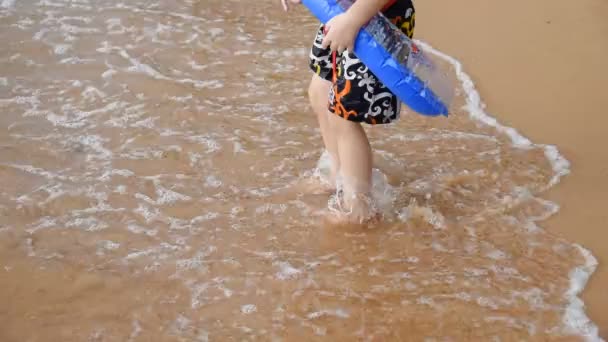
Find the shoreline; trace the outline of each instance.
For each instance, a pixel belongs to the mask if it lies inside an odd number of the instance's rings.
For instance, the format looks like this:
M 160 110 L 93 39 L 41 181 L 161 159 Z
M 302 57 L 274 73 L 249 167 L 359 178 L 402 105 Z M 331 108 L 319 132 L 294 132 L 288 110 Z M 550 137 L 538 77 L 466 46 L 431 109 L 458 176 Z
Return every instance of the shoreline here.
M 461 63 L 452 57 L 443 53 L 425 42 L 417 41 L 418 45 L 422 46 L 425 50 L 447 61 L 454 67 L 458 79 L 462 84 L 467 94 L 466 105 L 466 110 L 473 120 L 494 128 L 508 136 L 514 145 L 522 148 L 533 147 L 540 147 L 544 149 L 546 158 L 550 161 L 555 175 L 547 186 L 547 190 L 559 184 L 562 178 L 570 174 L 570 164 L 554 145 L 544 145 L 536 144 L 520 134 L 516 129 L 502 125 L 499 120 L 489 115 L 484 111 L 485 105 L 475 87 L 474 83 L 466 73 Z M 579 244 L 575 244 L 585 260 L 585 264 L 571 270 L 569 274 L 570 286 L 564 296 L 570 301 L 562 318 L 567 332 L 583 336 L 591 341 L 598 341 L 598 327 L 588 317 L 584 304 L 580 297 L 589 280 L 596 270 L 598 265 L 597 259 L 590 251 Z M 558 206 L 549 218 L 560 211 Z
M 601 21 L 608 16 L 608 4 L 592 0 L 585 0 L 576 4 L 561 0 L 550 2 L 546 0 L 533 4 L 527 4 L 520 0 L 508 3 L 488 4 L 478 0 L 470 0 L 465 3 L 442 3 L 432 1 L 416 3 L 418 22 L 415 36 L 462 62 L 488 108 L 487 112 L 506 126 L 513 127 L 539 145 L 553 144 L 571 164 L 570 173 L 561 179 L 557 185 L 546 192 L 543 196 L 561 206 L 558 213 L 541 224 L 543 228 L 587 249 L 595 256 L 599 265 L 580 296 L 583 300 L 585 312 L 598 327 L 600 336 L 606 340 L 608 333 L 608 294 L 601 290 L 608 284 L 608 270 L 604 267 L 608 254 L 602 243 L 608 237 L 605 229 L 608 224 L 604 194 L 608 194 L 608 153 L 602 152 L 603 128 L 608 127 L 604 108 L 608 108 L 608 99 L 601 94 L 602 85 L 608 78 L 606 67 L 602 71 L 603 58 L 608 52 L 608 24 Z

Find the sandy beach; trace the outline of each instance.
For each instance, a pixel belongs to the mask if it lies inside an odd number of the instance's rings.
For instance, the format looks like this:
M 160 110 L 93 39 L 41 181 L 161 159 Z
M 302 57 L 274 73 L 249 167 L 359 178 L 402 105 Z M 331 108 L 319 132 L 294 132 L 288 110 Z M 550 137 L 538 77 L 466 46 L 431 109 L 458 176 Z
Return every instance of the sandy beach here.
M 608 338 L 608 270 L 605 264 L 608 260 L 608 231 L 608 153 L 605 146 L 608 129 L 608 97 L 605 93 L 608 71 L 606 57 L 608 50 L 608 2 L 595 0 L 571 1 L 514 1 L 489 3 L 485 1 L 470 0 L 463 2 L 418 1 L 418 37 L 435 45 L 461 61 L 476 83 L 489 112 L 506 125 L 514 127 L 526 136 L 539 143 L 555 144 L 572 164 L 570 175 L 549 192 L 549 197 L 561 206 L 560 212 L 541 226 L 590 249 L 600 263 L 585 291 L 583 298 L 593 321 L 597 323 L 604 339 Z
M 305 94 L 311 74 L 306 59 L 318 22 L 302 7 L 286 15 L 275 0 L 260 0 L 244 6 L 242 0 L 166 1 L 128 0 L 41 0 L 37 2 L 0 0 L 0 274 L 0 341 L 207 341 L 240 340 L 310 341 L 315 340 L 595 341 L 608 338 L 607 199 L 608 154 L 605 150 L 608 34 L 608 3 L 598 0 L 489 3 L 479 0 L 461 2 L 417 1 L 416 38 L 433 47 L 426 50 L 460 79 L 453 85 L 458 92 L 450 118 L 427 118 L 405 109 L 399 124 L 367 128 L 374 151 L 373 199 L 384 220 L 369 226 L 325 226 L 321 215 L 337 205 L 330 193 L 305 191 L 301 184 L 329 173 L 315 119 Z M 584 309 L 577 296 L 596 264 L 588 249 L 600 263 L 582 294 Z

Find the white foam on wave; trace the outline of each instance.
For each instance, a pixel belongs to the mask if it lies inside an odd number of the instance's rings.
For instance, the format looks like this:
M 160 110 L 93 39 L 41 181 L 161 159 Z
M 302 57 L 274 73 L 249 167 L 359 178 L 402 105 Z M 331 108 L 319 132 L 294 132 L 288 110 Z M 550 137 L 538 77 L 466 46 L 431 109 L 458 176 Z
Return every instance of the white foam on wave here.
M 302 275 L 303 271 L 299 269 L 294 267 L 288 262 L 278 262 L 274 264 L 279 267 L 279 271 L 275 274 L 275 277 L 280 280 L 290 280 L 298 277 Z
M 194 60 L 190 60 L 188 64 L 193 70 L 195 70 L 200 71 L 205 69 L 209 67 L 209 65 L 203 65 L 196 63 Z
M 73 228 L 83 229 L 86 231 L 92 232 L 96 231 L 103 230 L 109 227 L 108 224 L 93 217 L 82 218 L 78 217 L 69 221 L 65 225 L 66 227 Z
M 575 268 L 570 272 L 570 288 L 566 291 L 565 296 L 570 301 L 563 318 L 563 322 L 566 328 L 565 333 L 580 334 L 588 341 L 603 341 L 599 336 L 598 327 L 586 316 L 584 302 L 578 296 L 584 289 L 591 275 L 596 270 L 598 263 L 596 259 L 590 251 L 576 244 L 576 247 L 585 258 L 585 264 Z
M 78 57 L 69 57 L 67 58 L 61 59 L 59 63 L 62 64 L 67 64 L 71 65 L 82 64 L 92 63 L 95 62 L 95 59 L 85 59 Z
M 209 30 L 208 28 L 208 33 L 211 37 L 213 39 L 218 37 L 224 34 L 224 29 L 220 28 L 210 28 Z
M 114 251 L 119 249 L 121 244 L 113 241 L 108 240 L 105 240 L 98 242 L 98 249 L 96 254 L 100 256 L 102 256 L 106 254 L 106 252 L 110 251 Z
M 181 84 L 189 84 L 193 86 L 198 89 L 217 89 L 222 88 L 224 87 L 224 83 L 218 80 L 202 80 L 184 79 L 180 79 L 175 81 Z
M 141 203 L 140 203 L 138 207 L 137 208 L 133 210 L 133 212 L 139 215 L 144 219 L 146 224 L 148 225 L 156 220 L 161 216 L 160 211 L 159 209 L 155 208 L 151 208 Z M 140 199 L 139 195 L 141 194 L 136 194 L 135 197 Z
M 463 139 L 470 140 L 474 139 L 481 140 L 486 140 L 492 142 L 497 142 L 497 139 L 495 137 L 482 134 L 462 132 L 452 131 L 446 131 L 438 130 L 433 128 L 433 129 L 428 130 L 428 132 L 424 134 L 395 134 L 390 136 L 389 140 L 397 140 L 405 142 L 413 142 L 425 140 L 440 141 L 448 139 Z
M 181 201 L 189 201 L 193 199 L 191 197 L 177 192 L 163 187 L 162 185 L 155 183 L 157 198 L 156 204 L 161 205 L 165 205 L 170 204 Z
M 104 182 L 108 181 L 115 175 L 123 177 L 131 177 L 135 175 L 132 171 L 125 169 L 111 169 L 113 170 L 106 171 L 102 176 L 98 177 L 98 180 Z
M 69 51 L 71 47 L 71 45 L 67 44 L 56 44 L 53 49 L 54 53 L 58 55 L 62 55 Z
M 87 86 L 83 92 L 82 93 L 83 99 L 89 102 L 105 98 L 107 95 L 102 91 L 92 86 Z
M 87 161 L 98 160 L 105 161 L 111 159 L 113 153 L 102 145 L 109 139 L 105 139 L 100 136 L 96 135 L 83 135 L 69 140 L 73 142 L 77 143 L 90 150 L 86 152 L 95 152 L 93 153 L 87 153 Z
M 208 175 L 205 181 L 205 187 L 216 188 L 218 188 L 222 186 L 223 182 L 219 179 L 212 175 Z
M 111 102 L 103 107 L 87 111 L 81 110 L 70 104 L 66 104 L 62 106 L 61 111 L 64 115 L 59 115 L 53 112 L 49 112 L 47 115 L 47 120 L 57 126 L 60 126 L 68 128 L 80 128 L 88 124 L 93 124 L 86 121 L 89 118 L 97 115 L 114 112 L 124 109 L 127 103 L 123 102 Z M 92 95 L 88 95 L 89 102 Z
M 190 85 L 197 89 L 218 89 L 224 87 L 224 83 L 219 80 L 197 80 L 188 78 L 182 79 L 176 79 L 168 76 L 155 69 L 151 66 L 138 60 L 137 58 L 133 57 L 124 49 L 122 47 L 110 46 L 108 42 L 104 41 L 96 51 L 107 54 L 113 51 L 117 51 L 119 55 L 130 62 L 131 66 L 127 67 L 124 71 L 132 73 L 139 73 L 158 80 L 175 82 L 179 84 Z M 107 78 L 111 77 L 116 72 L 111 69 L 102 74 L 102 77 Z
M 546 189 L 550 188 L 559 182 L 562 177 L 570 173 L 570 163 L 559 152 L 556 146 L 535 144 L 519 133 L 516 129 L 502 125 L 498 120 L 484 111 L 485 106 L 482 102 L 479 94 L 475 88 L 474 84 L 469 75 L 464 72 L 462 65 L 458 60 L 437 50 L 427 43 L 420 41 L 416 41 L 423 49 L 437 56 L 450 63 L 454 68 L 458 79 L 461 83 L 466 95 L 464 108 L 469 114 L 472 119 L 492 127 L 508 136 L 515 147 L 526 149 L 537 147 L 543 148 L 546 157 L 551 164 L 555 175 L 547 185 Z M 563 317 L 564 332 L 579 335 L 590 341 L 603 341 L 599 336 L 598 328 L 586 315 L 583 302 L 578 296 L 584 288 L 589 278 L 597 266 L 597 261 L 590 251 L 579 245 L 575 245 L 584 257 L 586 261 L 584 265 L 577 267 L 570 272 L 570 286 L 565 295 L 569 302 Z
M 101 77 L 105 79 L 108 79 L 112 77 L 113 75 L 119 73 L 115 70 L 113 69 L 109 69 L 102 73 Z
M 257 309 L 256 305 L 250 304 L 246 304 L 248 305 L 243 305 L 241 308 L 241 312 L 244 314 L 251 314 L 257 311 Z
M 285 204 L 273 204 L 267 203 L 257 207 L 255 211 L 257 215 L 258 214 L 267 214 L 278 215 L 284 213 L 287 209 L 287 205 Z
M 0 3 L 0 7 L 3 8 L 11 8 L 15 6 L 16 0 L 4 0 Z
M 150 236 L 156 236 L 159 230 L 155 229 L 150 229 L 142 227 L 133 222 L 130 222 L 127 226 L 127 230 L 135 234 L 144 234 Z
M 132 323 L 132 332 L 130 336 L 128 341 L 134 341 L 140 334 L 143 330 L 141 326 L 141 325 L 137 319 L 134 319 Z
M 45 170 L 45 169 L 35 167 L 31 165 L 9 164 L 4 164 L 3 166 L 11 167 L 28 173 L 46 178 L 50 180 L 57 180 L 64 181 L 70 178 Z
M 329 316 L 334 317 L 341 318 L 345 319 L 350 317 L 350 315 L 345 310 L 341 309 L 335 309 L 333 310 L 325 309 L 319 311 L 313 312 L 307 315 L 307 318 L 311 320 L 316 319 L 323 317 Z
M 214 139 L 208 135 L 194 135 L 190 136 L 187 136 L 186 139 L 192 142 L 195 142 L 199 144 L 204 145 L 208 148 L 207 149 L 206 153 L 210 154 L 221 150 L 221 147 L 219 143 Z
M 441 213 L 433 211 L 430 207 L 418 206 L 414 200 L 409 205 L 401 210 L 398 215 L 399 219 L 404 222 L 407 222 L 411 219 L 417 217 L 422 219 L 433 227 L 438 230 L 443 230 L 447 228 L 446 224 L 445 219 Z
M 555 175 L 547 187 L 547 189 L 558 183 L 562 177 L 570 173 L 570 163 L 559 152 L 555 146 L 549 145 L 534 144 L 530 140 L 519 133 L 516 129 L 502 125 L 498 120 L 484 111 L 485 105 L 482 101 L 469 75 L 464 72 L 462 65 L 458 60 L 437 50 L 427 43 L 419 41 L 417 42 L 420 46 L 431 53 L 449 62 L 454 68 L 458 79 L 461 83 L 466 96 L 465 97 L 466 103 L 464 108 L 474 120 L 478 121 L 496 129 L 505 134 L 510 138 L 514 146 L 523 149 L 535 147 L 540 147 L 544 149 L 545 155 L 552 165 Z
M 26 229 L 26 233 L 33 234 L 39 230 L 54 227 L 57 225 L 57 220 L 54 218 L 47 216 L 40 218 L 37 222 L 31 225 L 30 224 L 30 228 Z
M 176 266 L 178 270 L 185 270 L 200 269 L 205 267 L 206 260 L 205 259 L 216 251 L 216 246 L 207 246 L 205 250 L 197 252 L 192 258 L 182 259 L 176 261 Z

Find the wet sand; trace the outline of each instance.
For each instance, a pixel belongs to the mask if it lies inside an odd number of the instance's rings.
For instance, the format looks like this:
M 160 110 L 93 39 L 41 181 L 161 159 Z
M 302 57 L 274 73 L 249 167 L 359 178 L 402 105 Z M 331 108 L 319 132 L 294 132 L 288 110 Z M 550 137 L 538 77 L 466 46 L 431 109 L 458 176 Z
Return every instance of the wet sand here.
M 492 2 L 477 0 L 450 2 L 431 0 L 417 2 L 418 37 L 438 46 L 447 53 L 459 59 L 473 78 L 489 112 L 506 125 L 514 127 L 535 142 L 555 144 L 572 164 L 571 174 L 549 192 L 548 197 L 561 205 L 560 213 L 541 225 L 549 230 L 590 249 L 599 262 L 599 266 L 588 284 L 583 296 L 589 315 L 600 328 L 600 334 L 604 339 L 608 338 L 608 251 L 606 244 L 608 240 L 608 154 L 606 150 L 606 134 L 608 130 L 608 97 L 605 92 L 608 79 L 608 5 L 607 1 L 591 0 L 571 1 L 555 0 Z

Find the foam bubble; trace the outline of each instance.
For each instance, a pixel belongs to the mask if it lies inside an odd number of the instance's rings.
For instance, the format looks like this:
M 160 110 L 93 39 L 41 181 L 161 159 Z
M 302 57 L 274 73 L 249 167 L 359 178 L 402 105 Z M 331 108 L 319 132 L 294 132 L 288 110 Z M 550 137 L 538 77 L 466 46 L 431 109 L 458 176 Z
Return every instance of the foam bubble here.
M 103 230 L 109 227 L 108 224 L 93 217 L 89 217 L 85 218 L 77 218 L 70 220 L 65 223 L 66 227 L 72 227 L 86 230 L 87 231 L 92 232 L 96 231 Z
M 270 213 L 274 215 L 278 215 L 286 211 L 287 209 L 287 205 L 285 204 L 269 204 L 267 203 L 256 208 L 255 212 L 257 213 L 255 214 L 266 214 Z
M 71 47 L 71 45 L 67 44 L 59 44 L 55 45 L 53 50 L 55 54 L 60 55 L 62 55 L 66 53 Z
M 241 313 L 246 314 L 246 315 L 251 314 L 257 311 L 257 309 L 256 305 L 250 304 L 245 305 L 241 306 Z
M 114 75 L 118 73 L 116 70 L 112 69 L 108 69 L 108 70 L 102 73 L 101 77 L 105 79 L 109 79 L 110 78 Z
M 0 7 L 5 8 L 11 8 L 15 6 L 16 0 L 4 0 L 0 3 Z
M 208 175 L 205 181 L 205 186 L 207 187 L 214 188 L 218 188 L 222 186 L 222 181 L 218 179 L 214 176 L 212 175 Z
M 31 225 L 30 228 L 26 229 L 26 230 L 29 234 L 33 234 L 39 230 L 48 228 L 53 227 L 57 225 L 57 219 L 55 218 L 45 216 L 45 217 L 40 218 L 37 222 Z
M 58 63 L 63 64 L 71 64 L 69 65 L 82 64 L 91 63 L 95 62 L 95 59 L 85 59 L 78 57 L 69 57 L 63 59 Z
M 288 280 L 293 279 L 299 276 L 303 273 L 302 270 L 298 269 L 294 267 L 288 262 L 278 262 L 277 264 L 279 268 L 279 270 L 276 274 L 277 279 L 282 280 Z
M 158 232 L 156 229 L 150 229 L 142 227 L 134 223 L 129 223 L 127 226 L 127 230 L 135 234 L 144 234 L 150 236 L 156 236 Z
M 200 269 L 205 267 L 205 263 L 204 259 L 213 253 L 217 249 L 213 246 L 209 246 L 206 251 L 197 252 L 192 258 L 188 259 L 183 259 L 176 261 L 176 265 L 178 269 L 183 269 L 187 270 L 196 269 Z
M 115 250 L 119 248 L 120 247 L 120 243 L 113 242 L 113 241 L 106 240 L 104 241 L 100 241 L 100 246 L 108 250 Z
M 115 242 L 107 240 L 102 241 L 98 242 L 98 248 L 97 255 L 103 256 L 105 253 L 105 251 L 112 251 L 116 250 L 120 248 L 120 243 Z
M 96 88 L 92 86 L 87 86 L 83 92 L 82 91 L 82 95 L 86 101 L 93 101 L 105 98 L 107 95 L 103 92 Z
M 83 135 L 75 138 L 70 138 L 71 141 L 79 144 L 84 147 L 87 147 L 90 152 L 96 152 L 87 154 L 87 161 L 100 160 L 107 160 L 111 158 L 112 152 L 108 149 L 103 146 L 103 143 L 108 140 L 97 135 Z
M 189 136 L 186 138 L 190 141 L 198 143 L 207 147 L 207 149 L 206 153 L 213 153 L 221 150 L 221 147 L 219 143 L 208 135 L 195 135 L 193 136 Z
M 433 211 L 431 208 L 418 206 L 415 201 L 412 201 L 409 206 L 402 209 L 399 213 L 399 218 L 401 221 L 406 222 L 413 218 L 422 218 L 426 222 L 431 225 L 438 230 L 442 230 L 447 228 L 445 221 L 445 219 L 441 213 Z
M 323 309 L 325 310 L 317 311 L 313 312 L 307 315 L 307 318 L 312 320 L 320 318 L 326 316 L 341 318 L 345 319 L 350 317 L 350 315 L 345 310 L 341 309 L 336 309 L 332 310 L 328 309 Z
M 139 206 L 133 211 L 143 217 L 148 224 L 154 221 L 158 218 L 160 217 L 160 211 L 156 208 L 151 208 L 140 203 Z
M 134 341 L 140 335 L 143 330 L 140 323 L 136 318 L 132 323 L 132 331 L 129 337 L 129 341 Z
M 209 30 L 208 28 L 208 33 L 211 37 L 212 39 L 216 38 L 221 35 L 224 34 L 224 29 L 220 28 L 210 28 Z
M 209 67 L 209 65 L 201 65 L 196 63 L 195 61 L 191 60 L 188 65 L 194 70 L 196 70 L 200 71 L 205 69 Z

